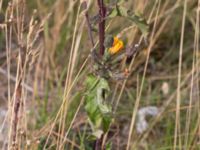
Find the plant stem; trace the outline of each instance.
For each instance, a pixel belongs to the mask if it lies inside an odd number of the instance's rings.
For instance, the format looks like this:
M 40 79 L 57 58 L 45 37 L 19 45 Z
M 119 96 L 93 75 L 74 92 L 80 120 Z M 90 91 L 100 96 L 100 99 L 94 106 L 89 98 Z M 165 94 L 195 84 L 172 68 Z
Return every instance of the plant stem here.
M 99 13 L 100 20 L 99 25 L 99 52 L 101 56 L 104 54 L 105 47 L 104 47 L 105 31 L 105 19 L 104 19 L 106 15 L 106 8 L 104 4 L 104 1 L 102 0 L 96 0 L 98 1 Z
M 14 113 L 13 128 L 13 137 L 12 142 L 13 140 L 12 145 L 13 143 L 15 147 L 16 145 L 17 130 L 18 124 L 19 112 L 21 100 L 21 94 L 22 90 L 21 83 L 21 79 L 18 84 L 16 89 L 16 93 L 14 105 Z
M 105 135 L 102 135 L 101 138 L 96 140 L 94 144 L 94 148 L 92 149 L 97 150 L 103 150 L 102 146 L 103 136 Z
M 95 46 L 94 41 L 92 34 L 92 28 L 89 18 L 88 10 L 87 6 L 87 2 L 85 0 L 82 4 L 84 8 L 85 12 L 85 16 L 87 24 L 89 36 L 92 46 L 93 48 Z
M 99 24 L 99 52 L 100 56 L 103 56 L 104 54 L 105 49 L 104 45 L 105 33 L 105 20 L 106 12 L 106 8 L 104 4 L 104 1 L 102 0 L 97 0 L 99 9 L 99 15 L 100 19 Z M 95 141 L 93 149 L 96 150 L 100 150 L 101 148 L 103 134 L 102 137 L 99 139 L 98 139 Z

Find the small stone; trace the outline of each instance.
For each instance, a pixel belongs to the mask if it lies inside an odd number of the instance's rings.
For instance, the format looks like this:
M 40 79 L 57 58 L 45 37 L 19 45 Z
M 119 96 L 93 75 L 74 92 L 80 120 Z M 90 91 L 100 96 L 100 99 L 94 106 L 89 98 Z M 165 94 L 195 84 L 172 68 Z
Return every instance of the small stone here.
M 23 135 L 24 133 L 23 129 L 22 131 L 21 129 L 20 134 Z
M 36 143 L 39 144 L 40 142 L 40 140 L 37 140 Z
M 29 147 L 31 143 L 31 140 L 27 140 L 27 142 L 26 142 Z
M 166 82 L 165 81 L 162 85 L 162 88 L 161 88 L 164 95 L 167 95 L 169 92 L 169 84 Z

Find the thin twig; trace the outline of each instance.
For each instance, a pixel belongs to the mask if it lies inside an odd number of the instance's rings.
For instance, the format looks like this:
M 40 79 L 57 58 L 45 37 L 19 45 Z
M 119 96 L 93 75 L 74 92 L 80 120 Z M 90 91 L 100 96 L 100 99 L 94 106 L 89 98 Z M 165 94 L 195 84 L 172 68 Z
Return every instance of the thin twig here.
M 87 2 L 85 0 L 82 4 L 84 8 L 85 12 L 85 16 L 88 28 L 88 31 L 89 37 L 93 48 L 95 46 L 94 41 L 92 34 L 92 28 L 89 17 L 88 10 Z

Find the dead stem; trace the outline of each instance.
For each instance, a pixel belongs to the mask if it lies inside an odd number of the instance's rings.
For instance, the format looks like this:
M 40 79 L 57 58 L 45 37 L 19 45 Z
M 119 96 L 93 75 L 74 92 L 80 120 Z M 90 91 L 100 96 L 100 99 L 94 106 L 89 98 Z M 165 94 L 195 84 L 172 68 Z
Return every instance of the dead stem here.
M 16 91 L 14 106 L 14 112 L 13 127 L 13 136 L 12 138 L 13 142 L 12 142 L 15 146 L 16 142 L 17 133 L 18 121 L 19 112 L 21 100 L 22 91 L 21 80 L 20 80 L 17 86 Z

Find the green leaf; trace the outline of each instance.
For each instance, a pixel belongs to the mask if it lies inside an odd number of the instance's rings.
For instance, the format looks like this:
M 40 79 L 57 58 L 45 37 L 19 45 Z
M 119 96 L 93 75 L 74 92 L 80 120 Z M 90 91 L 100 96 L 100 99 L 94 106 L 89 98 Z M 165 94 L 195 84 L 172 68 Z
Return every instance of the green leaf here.
M 135 24 L 141 31 L 145 36 L 147 35 L 149 31 L 149 27 L 145 19 L 140 16 L 136 15 L 131 15 L 133 16 L 128 17 L 129 19 L 135 23 Z
M 115 5 L 117 6 L 113 9 L 108 17 L 111 18 L 115 18 L 113 17 L 120 16 L 126 18 L 134 23 L 146 37 L 147 33 L 148 35 L 149 27 L 145 19 L 140 15 L 133 14 L 131 15 L 128 9 L 120 5 Z
M 112 9 L 112 10 L 110 14 L 108 16 L 109 18 L 113 18 L 117 16 L 126 17 L 128 16 L 128 11 L 125 7 L 117 5 Z
M 124 17 L 128 17 L 128 9 L 122 6 L 117 6 L 118 11 L 120 16 Z
M 106 144 L 106 150 L 111 150 L 112 146 L 112 143 L 110 142 Z
M 95 130 L 97 131 L 93 132 L 92 136 L 93 134 L 93 136 L 98 138 L 99 139 L 100 139 L 102 134 L 103 134 L 103 131 L 101 130 Z
M 113 120 L 111 116 L 112 115 L 108 115 L 108 114 L 104 116 L 102 122 L 103 122 L 102 126 L 103 124 L 103 131 L 106 132 L 107 132 L 109 128 L 111 123 Z
M 120 15 L 119 14 L 119 13 L 117 8 L 114 8 L 108 16 L 108 18 L 113 18 Z
M 129 9 L 124 8 L 126 7 L 120 6 L 118 8 L 121 16 L 125 17 L 135 23 L 135 24 L 141 31 L 145 36 L 148 32 L 149 28 L 149 27 L 146 21 L 143 17 L 140 16 L 135 14 L 131 15 L 128 10 Z
M 101 132 L 107 132 L 108 129 L 112 120 L 111 113 L 111 108 L 105 101 L 107 98 L 110 92 L 110 89 L 107 80 L 103 79 L 105 78 L 100 78 L 93 75 L 89 75 L 86 80 L 86 94 L 85 109 L 87 113 L 89 120 L 89 122 L 91 126 L 93 131 L 92 135 L 96 137 L 97 138 L 99 138 Z
M 99 108 L 101 111 L 101 112 L 105 114 L 111 112 L 111 107 L 110 107 L 107 105 L 103 104 L 99 104 Z
M 88 136 L 87 139 L 91 141 L 93 141 L 97 139 L 100 139 L 103 133 L 103 131 L 99 129 L 95 130 L 97 131 L 93 131 L 93 133 Z

